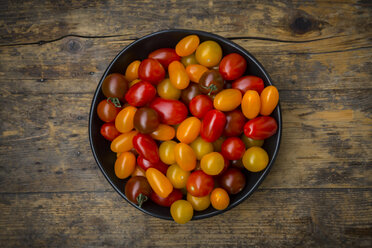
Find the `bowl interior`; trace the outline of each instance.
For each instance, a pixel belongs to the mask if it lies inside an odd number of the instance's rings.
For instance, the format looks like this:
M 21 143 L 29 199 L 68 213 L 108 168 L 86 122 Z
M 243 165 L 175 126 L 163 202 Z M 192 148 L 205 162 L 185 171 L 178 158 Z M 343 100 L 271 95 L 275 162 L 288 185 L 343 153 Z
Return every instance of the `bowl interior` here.
M 125 184 L 127 180 L 118 179 L 115 175 L 114 170 L 114 163 L 117 155 L 110 150 L 110 142 L 104 139 L 100 134 L 100 128 L 103 123 L 97 116 L 96 111 L 98 103 L 105 98 L 102 92 L 101 87 L 103 80 L 107 75 L 115 72 L 124 74 L 126 68 L 132 61 L 145 59 L 149 53 L 157 49 L 169 47 L 174 48 L 178 41 L 184 37 L 191 34 L 197 34 L 202 42 L 206 40 L 214 40 L 222 47 L 224 55 L 234 52 L 242 55 L 246 60 L 248 65 L 245 75 L 254 75 L 263 79 L 266 86 L 272 84 L 271 79 L 254 57 L 242 48 L 231 41 L 219 36 L 206 32 L 191 30 L 167 30 L 154 33 L 144 37 L 136 41 L 129 45 L 120 52 L 111 63 L 102 77 L 97 87 L 92 103 L 89 122 L 89 134 L 92 151 L 98 165 L 106 178 L 119 194 L 133 206 L 150 215 L 165 219 L 172 219 L 170 213 L 169 208 L 159 206 L 150 201 L 147 202 L 140 208 L 126 199 L 124 192 Z M 272 115 L 278 121 L 278 131 L 276 134 L 265 141 L 263 148 L 267 151 L 270 158 L 270 162 L 266 169 L 258 173 L 251 173 L 245 170 L 247 182 L 246 186 L 240 193 L 230 196 L 230 204 L 228 208 L 222 211 L 215 210 L 211 207 L 203 211 L 199 212 L 195 211 L 193 219 L 200 219 L 212 216 L 221 213 L 230 209 L 237 205 L 249 196 L 258 186 L 261 183 L 273 164 L 279 148 L 281 133 L 281 118 L 280 107 L 278 104 Z

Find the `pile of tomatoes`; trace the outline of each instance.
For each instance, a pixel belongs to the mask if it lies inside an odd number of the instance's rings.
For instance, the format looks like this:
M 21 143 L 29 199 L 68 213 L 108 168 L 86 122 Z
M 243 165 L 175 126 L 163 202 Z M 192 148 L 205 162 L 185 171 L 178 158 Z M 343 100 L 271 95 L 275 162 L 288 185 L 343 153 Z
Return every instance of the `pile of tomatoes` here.
M 269 156 L 262 147 L 264 140 L 275 134 L 277 130 L 277 121 L 270 115 L 277 105 L 279 98 L 278 90 L 273 86 L 264 87 L 263 79 L 250 75 L 244 75 L 248 64 L 241 55 L 234 53 L 223 56 L 223 52 L 219 44 L 211 40 L 200 43 L 199 37 L 195 35 L 185 36 L 174 48 L 161 48 L 150 53 L 146 59 L 133 61 L 126 69 L 125 74 L 114 73 L 107 76 L 102 85 L 102 92 L 108 98 L 98 103 L 97 112 L 100 119 L 106 123 L 102 125 L 101 134 L 111 142 L 111 150 L 118 154 L 114 167 L 116 176 L 121 179 L 130 178 L 125 185 L 125 194 L 129 200 L 140 206 L 149 199 L 161 206 L 169 207 L 173 219 L 178 223 L 185 223 L 191 220 L 194 211 L 202 211 L 211 206 L 219 211 L 228 207 L 231 195 L 239 193 L 245 187 L 246 178 L 242 171 L 246 169 L 251 172 L 260 172 L 269 164 Z

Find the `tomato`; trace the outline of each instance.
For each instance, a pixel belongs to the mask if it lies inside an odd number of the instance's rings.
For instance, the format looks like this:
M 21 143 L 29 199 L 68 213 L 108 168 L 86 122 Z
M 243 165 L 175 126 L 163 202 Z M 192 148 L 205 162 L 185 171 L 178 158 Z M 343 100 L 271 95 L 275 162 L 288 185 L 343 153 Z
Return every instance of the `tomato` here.
M 232 88 L 237 89 L 239 89 L 242 93 L 243 95 L 246 91 L 250 90 L 254 90 L 258 92 L 258 94 L 262 94 L 261 93 L 264 88 L 264 83 L 262 79 L 258 77 L 254 76 L 245 76 L 235 80 L 232 84 Z
M 221 151 L 222 144 L 226 138 L 222 137 L 219 137 L 217 140 L 212 143 L 214 148 L 214 151 L 218 152 L 222 152 Z
M 137 83 L 130 88 L 129 89 L 125 97 L 126 101 L 131 105 L 136 107 L 143 106 L 150 102 L 154 97 L 156 94 L 156 90 L 154 86 L 147 82 L 143 81 Z
M 205 72 L 204 72 L 201 77 L 199 81 L 199 87 L 200 91 L 204 94 L 212 95 L 216 94 L 222 90 L 224 86 L 224 81 L 222 77 L 219 72 L 220 71 L 214 70 L 209 70 Z
M 156 85 L 157 84 L 164 79 L 165 73 L 165 71 L 162 65 L 158 61 L 154 59 L 149 58 L 142 61 L 138 69 L 138 73 L 139 77 L 141 80 L 149 82 Z
M 127 106 L 129 107 L 126 107 L 120 111 L 115 120 L 115 126 L 118 131 L 122 133 L 128 132 L 132 130 L 134 127 L 133 121 L 134 117 L 135 114 L 137 110 L 136 108 L 132 106 Z
M 177 144 L 175 141 L 169 140 L 171 141 L 166 141 L 162 143 L 161 144 L 159 147 L 159 154 L 161 161 L 168 165 L 172 164 L 176 162 L 175 158 L 175 154 L 174 149 Z
M 181 59 L 182 64 L 186 67 L 190 65 L 197 64 L 198 64 L 198 63 L 195 57 L 195 56 L 194 52 L 193 54 L 183 57 Z
M 185 68 L 181 62 L 177 61 L 173 61 L 169 66 L 168 69 L 169 77 L 171 82 L 174 87 L 181 90 L 187 88 L 188 84 L 189 86 L 190 81 L 186 71 Z
M 224 161 L 224 167 L 221 172 L 216 176 L 218 176 L 222 175 L 230 166 L 230 160 L 229 160 L 225 157 L 223 155 Z
M 244 95 L 241 104 L 242 111 L 245 117 L 249 119 L 253 119 L 259 114 L 261 106 L 261 102 L 259 94 L 258 95 L 257 91 L 251 90 L 248 90 Z
M 155 141 L 149 135 L 145 134 L 137 133 L 133 138 L 133 146 L 141 156 L 148 160 L 152 163 L 156 163 L 160 160 L 159 159 L 158 147 Z
M 177 200 L 172 204 L 170 209 L 171 215 L 175 222 L 179 224 L 184 224 L 191 220 L 193 216 L 193 208 L 191 204 L 188 201 L 184 200 Z
M 192 194 L 187 193 L 187 201 L 191 203 L 192 206 L 195 211 L 202 211 L 206 209 L 210 206 L 210 197 L 209 195 L 202 197 L 197 197 L 190 195 Z
M 141 176 L 134 176 L 127 181 L 125 185 L 125 194 L 128 200 L 141 207 L 144 202 L 147 201 L 150 196 L 152 192 L 152 190 L 146 178 Z
M 159 115 L 161 123 L 169 125 L 173 125 L 181 123 L 184 119 L 186 119 L 188 112 L 187 108 L 182 102 L 175 100 L 169 100 L 160 98 L 156 98 L 150 103 L 150 107 L 154 109 Z
M 247 149 L 254 146 L 262 147 L 262 146 L 264 142 L 264 140 L 255 140 L 251 138 L 249 138 L 245 135 L 243 134 L 241 137 L 242 141 L 244 142 L 245 146 Z
M 198 84 L 194 83 L 190 83 L 188 87 L 186 89 L 182 90 L 181 94 L 181 98 L 183 102 L 187 105 L 189 105 L 190 101 L 195 97 L 202 94 L 199 89 L 199 88 Z
M 183 143 L 188 144 L 192 142 L 198 137 L 200 132 L 201 122 L 198 118 L 194 117 L 189 117 L 182 122 L 177 129 L 177 135 L 176 135 L 178 140 Z
M 230 202 L 230 199 L 228 194 L 224 189 L 220 188 L 215 188 L 212 192 L 210 198 L 211 203 L 214 208 L 218 210 L 223 210 L 227 208 Z
M 264 89 L 261 94 L 260 99 L 261 97 L 261 107 L 260 114 L 266 116 L 270 115 L 273 111 L 277 105 L 279 100 L 279 93 L 276 87 L 274 86 L 269 86 L 265 88 Z
M 143 170 L 140 166 L 136 165 L 134 170 L 131 175 L 131 177 L 140 176 L 145 177 L 145 170 Z
M 141 80 L 140 79 L 136 79 L 132 81 L 131 81 L 129 85 L 129 87 L 131 87 L 139 82 L 141 82 Z
M 173 186 L 169 180 L 163 173 L 158 170 L 154 168 L 150 168 L 146 170 L 146 177 L 151 187 L 157 195 L 164 198 L 168 197 L 168 196 L 173 190 Z
M 124 179 L 130 176 L 134 170 L 136 163 L 136 159 L 132 152 L 123 152 L 116 160 L 114 167 L 115 175 L 120 179 Z
M 157 92 L 161 98 L 168 99 L 178 100 L 180 98 L 181 94 L 181 90 L 174 87 L 170 80 L 171 79 L 166 78 L 157 85 Z
M 191 173 L 188 179 L 186 187 L 187 188 L 187 192 L 196 197 L 201 197 L 206 196 L 210 194 L 214 187 L 214 182 L 213 177 L 207 174 L 201 170 L 198 170 Z
M 263 140 L 268 138 L 275 134 L 278 128 L 276 120 L 274 118 L 267 116 L 260 116 L 247 122 L 244 127 L 244 134 L 248 137 L 252 139 L 259 140 Z
M 174 138 L 175 136 L 175 129 L 171 126 L 163 124 L 159 124 L 159 125 L 155 131 L 154 131 L 150 134 L 153 139 L 163 141 L 170 140 Z
M 175 50 L 178 55 L 183 57 L 184 56 L 188 56 L 195 52 L 198 46 L 200 41 L 198 36 L 196 35 L 188 35 L 179 41 L 176 45 Z
M 135 131 L 131 131 L 131 132 L 124 133 L 115 138 L 111 143 L 111 145 L 110 147 L 113 152 L 126 152 L 132 149 L 133 147 L 133 137 L 139 132 Z
M 199 96 L 195 96 L 190 102 L 189 105 L 190 113 L 196 117 L 202 119 L 208 111 L 213 109 L 213 103 L 211 99 L 208 96 L 204 95 L 197 95 Z
M 222 50 L 220 46 L 217 42 L 213 41 L 205 41 L 200 44 L 196 50 L 195 57 L 196 55 L 196 60 L 202 65 L 208 67 L 212 67 L 218 65 L 222 57 Z
M 151 133 L 157 129 L 160 123 L 158 114 L 154 109 L 147 107 L 142 107 L 137 110 L 134 116 L 133 121 L 135 129 L 141 133 Z
M 184 197 L 183 196 L 182 192 L 178 189 L 173 189 L 173 191 L 165 198 L 161 197 L 158 195 L 153 191 L 150 196 L 150 199 L 158 205 L 166 207 L 170 207 L 175 201 L 180 200 Z
M 244 188 L 246 184 L 246 178 L 245 176 L 239 169 L 231 167 L 218 178 L 218 182 L 220 186 L 226 190 L 229 194 L 236 194 L 242 191 Z
M 231 111 L 237 108 L 240 104 L 242 100 L 242 95 L 240 91 L 236 89 L 224 89 L 217 94 L 214 99 L 214 108 L 221 111 Z
M 213 142 L 217 140 L 221 135 L 223 132 L 226 122 L 226 118 L 224 114 L 218 110 L 213 109 L 213 110 L 208 111 L 202 121 L 201 126 L 201 130 L 200 134 L 203 139 L 209 142 Z
M 247 63 L 245 59 L 240 55 L 236 53 L 231 53 L 227 55 L 221 60 L 221 61 L 219 65 L 219 70 L 222 76 L 225 80 L 235 80 L 242 76 L 244 73 L 247 67 Z
M 193 149 L 196 156 L 197 160 L 201 160 L 203 156 L 209 153 L 213 152 L 213 144 L 208 142 L 204 140 L 200 137 L 198 137 L 190 145 L 192 149 Z
M 214 152 L 204 155 L 200 162 L 201 168 L 206 174 L 214 176 L 215 175 L 217 175 L 223 170 L 225 162 L 223 157 L 220 153 L 216 152 Z
M 204 66 L 197 64 L 191 64 L 186 67 L 186 71 L 189 78 L 192 82 L 199 83 L 199 81 L 201 77 L 204 73 L 204 72 L 208 71 L 208 68 Z
M 246 119 L 241 111 L 236 109 L 230 112 L 225 113 L 226 117 L 226 123 L 223 135 L 230 137 L 233 136 L 237 136 L 243 133 L 244 124 L 246 123 Z
M 138 74 L 138 70 L 141 63 L 142 62 L 138 60 L 134 60 L 136 61 L 131 62 L 126 69 L 125 76 L 126 79 L 131 82 L 139 78 Z
M 264 170 L 267 166 L 269 162 L 269 158 L 267 153 L 263 148 L 259 147 L 252 147 L 248 149 L 247 149 L 242 159 L 244 167 L 248 170 L 252 172 L 258 172 Z
M 189 145 L 182 143 L 178 143 L 174 148 L 175 159 L 177 163 L 183 170 L 187 171 L 191 171 L 195 168 L 196 164 L 196 156 L 193 150 Z
M 106 99 L 107 100 L 103 100 L 98 104 L 97 108 L 97 112 L 98 116 L 102 121 L 107 122 L 113 122 L 120 111 L 121 109 L 114 106 L 114 104 L 110 102 L 110 101 Z
M 177 54 L 175 50 L 176 49 L 168 48 L 161 48 L 154 51 L 149 54 L 148 58 L 155 59 L 161 63 L 163 67 L 163 68 L 167 69 L 170 63 L 174 61 L 180 61 L 181 58 Z
M 235 168 L 239 169 L 243 169 L 245 168 L 243 164 L 242 159 L 238 159 L 240 160 L 235 160 L 231 161 L 231 166 L 233 166 Z
M 159 160 L 158 162 L 154 163 L 151 162 L 143 157 L 144 156 L 139 155 L 137 158 L 137 162 L 138 166 L 139 166 L 145 171 L 150 168 L 154 168 L 158 170 L 164 174 L 166 174 L 168 167 L 169 166 L 163 163 L 163 162 Z
M 241 159 L 245 151 L 245 145 L 242 140 L 236 137 L 230 137 L 224 141 L 221 148 L 221 152 L 223 156 L 229 160 L 236 160 Z
M 120 135 L 120 132 L 116 129 L 114 124 L 112 123 L 106 123 L 102 125 L 100 131 L 101 135 L 106 139 L 110 141 L 114 140 L 116 137 Z
M 117 98 L 122 101 L 124 100 L 125 93 L 127 92 L 129 83 L 126 78 L 122 75 L 118 73 L 112 73 L 105 78 L 102 84 L 102 91 L 104 95 L 108 98 L 110 97 L 113 98 Z
M 169 167 L 166 173 L 167 178 L 169 179 L 172 184 L 174 188 L 180 189 L 186 187 L 186 185 L 190 172 L 188 171 L 183 170 L 178 164 L 174 164 L 170 166 Z

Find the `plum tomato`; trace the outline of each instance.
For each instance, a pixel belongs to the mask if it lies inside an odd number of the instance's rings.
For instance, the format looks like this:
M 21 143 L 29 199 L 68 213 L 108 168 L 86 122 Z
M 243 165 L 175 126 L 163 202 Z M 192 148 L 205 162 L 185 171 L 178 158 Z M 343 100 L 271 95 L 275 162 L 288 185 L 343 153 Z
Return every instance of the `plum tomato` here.
M 201 122 L 198 118 L 194 117 L 188 117 L 190 118 L 186 118 L 183 122 L 181 122 L 177 129 L 177 132 L 176 136 L 179 141 L 183 143 L 188 144 L 192 142 L 199 136 L 200 132 Z
M 169 180 L 163 173 L 158 170 L 154 168 L 150 168 L 146 170 L 146 177 L 151 187 L 155 193 L 161 197 L 165 198 L 169 196 L 169 195 L 173 190 L 173 186 Z
M 152 192 L 152 190 L 146 178 L 141 176 L 136 176 L 132 177 L 126 182 L 125 187 L 125 194 L 128 200 L 141 207 L 144 202 L 147 201 L 150 196 Z
M 213 103 L 215 109 L 222 111 L 231 111 L 237 108 L 241 103 L 242 99 L 242 95 L 240 91 L 236 89 L 225 89 L 221 91 L 215 96 Z
M 136 165 L 134 170 L 131 175 L 131 177 L 138 176 L 146 177 L 145 176 L 145 170 L 143 170 L 140 166 Z
M 186 71 L 188 76 L 191 81 L 195 83 L 199 83 L 199 81 L 201 77 L 204 73 L 204 72 L 208 71 L 208 68 L 204 66 L 197 64 L 191 64 L 186 67 Z
M 166 174 L 168 167 L 169 166 L 163 163 L 163 162 L 159 160 L 158 162 L 154 163 L 151 162 L 144 158 L 143 156 L 139 155 L 137 158 L 137 162 L 138 166 L 139 166 L 145 171 L 150 168 L 154 168 L 158 170 L 164 174 Z
M 196 156 L 192 148 L 188 145 L 184 143 L 178 143 L 174 148 L 175 159 L 177 163 L 183 170 L 188 171 L 192 171 L 194 168 L 195 170 L 196 162 Z
M 177 61 L 173 61 L 169 66 L 168 69 L 169 77 L 171 82 L 174 87 L 181 90 L 186 89 L 190 82 L 190 80 L 186 71 L 185 68 L 181 62 Z
M 122 133 L 125 133 L 131 131 L 134 127 L 134 121 L 133 123 L 134 116 L 137 110 L 138 109 L 132 106 L 127 106 L 120 111 L 115 120 L 115 126 L 118 131 Z
M 169 179 L 173 186 L 173 187 L 178 189 L 185 188 L 186 186 L 187 181 L 190 174 L 190 172 L 188 171 L 183 170 L 178 164 L 174 164 L 168 167 L 166 174 L 167 178 Z
M 247 67 L 247 63 L 245 59 L 240 55 L 236 53 L 231 53 L 222 58 L 222 59 L 219 65 L 219 70 L 222 76 L 225 80 L 235 80 L 242 76 L 244 73 Z
M 257 91 L 252 90 L 248 90 L 244 95 L 241 104 L 241 108 L 243 113 L 245 117 L 249 119 L 253 119 L 258 116 L 259 113 L 261 108 L 261 102 L 259 94 L 258 95 Z
M 121 108 L 115 107 L 113 103 L 110 100 L 106 99 L 107 100 L 103 100 L 98 104 L 97 108 L 97 112 L 98 116 L 102 121 L 107 122 L 113 122 L 118 114 L 120 112 Z
M 138 109 L 135 113 L 133 120 L 134 125 L 135 129 L 141 133 L 145 133 L 146 134 L 151 133 L 157 129 L 160 123 L 158 114 L 154 109 L 147 107 L 143 107 Z
M 139 132 L 135 131 L 131 131 L 131 132 L 124 133 L 115 138 L 111 143 L 111 145 L 110 147 L 112 151 L 117 153 L 121 152 L 125 152 L 130 151 L 133 147 L 133 137 Z
M 188 56 L 194 53 L 198 46 L 200 42 L 199 37 L 196 35 L 188 35 L 179 41 L 176 45 L 175 50 L 178 55 L 182 57 L 187 56 Z
M 227 208 L 230 202 L 230 198 L 227 192 L 222 188 L 216 188 L 211 192 L 210 199 L 211 204 L 215 209 L 219 210 L 223 210 Z
M 204 41 L 197 47 L 195 55 L 196 56 L 196 60 L 202 65 L 208 67 L 212 67 L 218 65 L 222 57 L 222 49 L 218 43 L 214 41 Z
M 257 172 L 261 171 L 266 168 L 269 162 L 269 158 L 267 153 L 263 148 L 259 147 L 252 147 L 248 149 L 247 149 L 243 156 L 242 160 L 244 167 L 248 170 L 252 172 Z
M 224 132 L 223 134 L 228 137 L 237 136 L 243 133 L 244 124 L 245 124 L 247 120 L 246 119 L 242 112 L 239 110 L 237 109 L 230 112 L 225 113 L 226 117 L 226 123 L 225 127 Z
M 173 189 L 173 191 L 165 198 L 161 197 L 158 195 L 153 191 L 150 196 L 150 199 L 158 205 L 165 207 L 170 207 L 175 201 L 180 200 L 184 197 L 183 196 L 182 192 L 178 189 Z
M 258 92 L 260 95 L 264 88 L 264 83 L 262 79 L 258 77 L 248 75 L 250 76 L 244 76 L 236 80 L 232 83 L 232 88 L 237 89 L 239 89 L 242 93 L 243 95 L 246 91 L 250 90 L 254 90 Z
M 131 62 L 126 69 L 125 76 L 126 79 L 130 82 L 131 82 L 139 78 L 138 74 L 138 70 L 141 63 L 142 62 L 138 60 L 134 60 L 136 61 Z
M 212 191 L 214 187 L 214 181 L 213 177 L 207 174 L 201 170 L 196 170 L 198 171 L 193 171 L 190 175 L 187 181 L 187 186 L 186 184 L 187 192 L 189 193 L 193 196 L 197 197 L 201 197 L 209 195 Z
M 236 194 L 243 190 L 246 184 L 246 179 L 245 175 L 238 169 L 232 167 L 227 170 L 220 176 L 218 178 L 218 182 L 220 186 L 220 187 L 224 188 L 229 194 Z
M 186 89 L 182 90 L 181 94 L 181 98 L 182 102 L 183 102 L 187 105 L 189 105 L 190 101 L 195 97 L 202 94 L 199 89 L 199 88 L 198 84 L 194 83 L 190 83 L 188 87 Z
M 222 143 L 221 150 L 222 155 L 229 160 L 236 160 L 240 159 L 244 155 L 245 149 L 245 145 L 242 140 L 236 137 L 231 137 L 229 138 L 228 138 Z
M 174 87 L 169 78 L 166 78 L 157 85 L 157 92 L 161 98 L 168 99 L 177 100 L 180 98 L 181 94 L 181 90 Z
M 162 142 L 159 147 L 159 152 L 160 160 L 166 164 L 170 165 L 175 163 L 176 162 L 175 158 L 175 154 L 174 149 L 177 144 L 175 141 L 171 140 L 163 142 Z
M 114 123 L 104 123 L 101 127 L 100 132 L 102 136 L 106 139 L 110 141 L 112 141 L 117 137 L 121 134 L 120 133 L 115 127 Z
M 260 114 L 264 116 L 267 116 L 271 114 L 277 105 L 279 100 L 279 93 L 276 87 L 274 86 L 265 87 L 260 96 L 261 102 L 261 107 Z
M 177 200 L 171 205 L 170 212 L 172 217 L 176 223 L 180 224 L 184 224 L 191 220 L 193 216 L 193 209 L 192 204 L 185 200 Z
M 133 138 L 133 146 L 139 154 L 152 163 L 157 163 L 159 160 L 159 156 L 158 147 L 155 141 L 149 135 L 145 134 L 137 133 Z
M 171 126 L 163 124 L 159 124 L 159 125 L 155 131 L 154 131 L 150 134 L 153 139 L 161 141 L 164 141 L 173 139 L 175 136 L 175 129 Z
M 192 54 L 187 56 L 182 57 L 181 60 L 182 64 L 186 67 L 190 65 L 197 64 L 198 64 L 198 63 L 195 57 L 195 53 Z
M 136 163 L 136 159 L 132 152 L 123 152 L 116 160 L 114 167 L 115 175 L 120 179 L 124 179 L 130 176 L 134 170 L 135 168 Z
M 191 203 L 192 206 L 195 211 L 202 211 L 206 209 L 210 206 L 210 197 L 209 195 L 202 197 L 197 197 L 190 195 L 192 194 L 187 193 L 187 201 Z
M 209 175 L 210 175 L 214 176 L 219 174 L 224 168 L 225 164 L 224 158 L 220 153 L 216 152 L 212 152 L 203 156 L 200 162 L 200 164 L 202 171 Z
M 209 142 L 206 141 L 200 137 L 198 137 L 190 145 L 192 149 L 193 149 L 196 156 L 197 160 L 201 160 L 203 156 L 209 153 L 213 152 L 213 144 Z
M 209 70 L 205 72 L 204 72 L 199 81 L 199 88 L 200 90 L 203 94 L 214 95 L 221 91 L 223 89 L 224 85 L 224 81 L 219 71 L 215 70 Z
M 266 139 L 270 137 L 276 133 L 278 128 L 277 123 L 275 119 L 269 116 L 260 116 L 247 122 L 244 127 L 244 134 L 249 138 L 257 140 L 262 140 Z
M 181 58 L 177 54 L 175 50 L 176 49 L 168 48 L 161 48 L 154 51 L 149 54 L 148 58 L 155 59 L 161 63 L 164 69 L 167 69 L 170 63 L 174 61 L 180 61 Z
M 211 99 L 208 96 L 204 95 L 200 95 L 196 96 L 190 101 L 189 106 L 190 113 L 196 117 L 200 119 L 202 119 L 208 111 L 213 109 L 213 103 Z
M 200 134 L 203 139 L 209 142 L 213 142 L 217 140 L 220 137 L 224 130 L 226 122 L 226 118 L 224 114 L 221 111 L 213 109 L 213 110 L 208 111 L 202 121 L 201 126 L 201 130 Z
M 187 107 L 181 102 L 177 100 L 172 100 L 164 99 L 157 97 L 159 98 L 155 98 L 150 104 L 150 107 L 154 109 L 158 114 L 160 118 L 160 122 L 164 124 L 171 125 L 175 125 L 180 123 L 185 119 L 186 119 L 188 112 Z
M 165 71 L 163 67 L 159 61 L 154 59 L 149 58 L 142 61 L 138 69 L 138 73 L 139 77 L 141 80 L 149 82 L 156 85 L 165 78 Z
M 104 95 L 108 98 L 110 97 L 113 98 L 117 98 L 121 101 L 123 101 L 126 93 L 128 89 L 129 82 L 127 80 L 124 76 L 124 75 L 117 73 L 112 73 L 107 76 L 104 80 L 102 84 L 102 91 Z
M 254 146 L 262 147 L 262 146 L 264 142 L 264 140 L 255 140 L 251 138 L 249 138 L 244 134 L 242 134 L 241 138 L 245 145 L 246 149 L 247 149 Z
M 154 97 L 156 94 L 156 88 L 151 84 L 148 82 L 142 81 L 137 83 L 130 88 L 129 89 L 125 97 L 126 101 L 131 105 L 137 107 L 143 106 L 150 102 Z

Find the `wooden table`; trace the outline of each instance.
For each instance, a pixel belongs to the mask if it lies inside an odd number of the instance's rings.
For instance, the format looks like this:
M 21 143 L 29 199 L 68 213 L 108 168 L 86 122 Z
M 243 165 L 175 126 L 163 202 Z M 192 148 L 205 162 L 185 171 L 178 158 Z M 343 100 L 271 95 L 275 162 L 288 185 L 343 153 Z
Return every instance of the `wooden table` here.
M 372 243 L 372 83 L 372 5 L 370 1 L 256 1 L 252 2 L 240 1 L 187 0 L 183 1 L 124 1 L 28 1 L 1 1 L 0 28 L 0 247 L 141 247 L 259 247 L 371 247 Z M 180 28 L 205 30 L 227 37 L 248 50 L 264 65 L 280 91 L 283 120 L 283 137 L 278 158 L 269 175 L 255 193 L 243 203 L 225 214 L 183 225 L 150 217 L 131 207 L 111 187 L 101 173 L 93 158 L 88 141 L 88 115 L 93 93 L 106 67 L 118 52 L 137 38 L 155 31 L 169 28 Z

